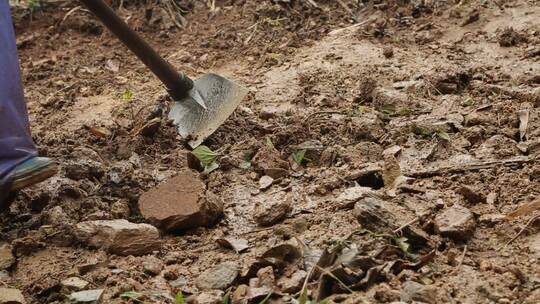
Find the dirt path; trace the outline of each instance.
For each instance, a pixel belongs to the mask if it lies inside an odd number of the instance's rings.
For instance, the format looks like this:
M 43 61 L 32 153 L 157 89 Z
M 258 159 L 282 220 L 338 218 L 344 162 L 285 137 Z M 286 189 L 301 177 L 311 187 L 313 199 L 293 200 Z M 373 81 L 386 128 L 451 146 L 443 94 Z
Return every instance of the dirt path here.
M 358 22 L 353 24 L 349 11 L 333 1 L 300 1 L 281 5 L 266 1 L 223 1 L 214 12 L 201 1 L 185 1 L 187 26 L 182 31 L 169 24 L 167 14 L 155 8 L 149 22 L 140 6 L 129 5 L 118 12 L 147 37 L 175 65 L 196 76 L 211 70 L 233 78 L 250 89 L 249 97 L 205 144 L 218 153 L 219 169 L 201 176 L 208 190 L 223 202 L 223 216 L 216 224 L 171 234 L 161 231 L 158 249 L 127 257 L 117 253 L 131 238 L 105 234 L 109 247 L 91 246 L 92 240 L 82 237 L 80 223 L 103 220 L 125 219 L 135 223 L 147 222 L 138 207 L 141 194 L 167 181 L 188 167 L 188 150 L 160 110 L 165 93 L 157 80 L 84 11 L 73 10 L 73 4 L 55 4 L 29 18 L 17 18 L 18 41 L 34 135 L 41 152 L 62 162 L 62 173 L 45 183 L 17 194 L 9 210 L 0 216 L 0 286 L 20 289 L 29 303 L 64 303 L 77 290 L 102 290 L 101 303 L 174 303 L 174 296 L 182 294 L 192 303 L 222 303 L 229 295 L 234 303 L 261 303 L 269 294 L 268 303 L 302 302 L 303 290 L 312 303 L 388 303 L 392 302 L 459 303 L 540 303 L 540 242 L 537 210 L 507 221 L 505 215 L 535 200 L 539 194 L 538 165 L 540 78 L 540 3 L 522 0 L 505 2 L 425 1 L 403 4 L 399 1 L 367 1 L 358 8 L 347 1 Z M 131 133 L 156 117 L 161 118 L 159 129 L 144 136 Z M 146 237 L 153 237 L 154 229 L 138 225 Z

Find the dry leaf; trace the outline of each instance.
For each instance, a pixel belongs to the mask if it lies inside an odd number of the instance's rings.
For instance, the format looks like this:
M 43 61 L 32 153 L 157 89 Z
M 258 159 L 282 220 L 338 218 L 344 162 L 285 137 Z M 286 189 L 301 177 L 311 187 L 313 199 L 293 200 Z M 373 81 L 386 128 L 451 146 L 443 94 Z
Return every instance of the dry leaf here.
M 535 211 L 540 210 L 540 198 L 537 198 L 531 202 L 521 206 L 516 209 L 508 214 L 506 217 L 507 221 L 521 216 L 524 215 L 530 214 Z

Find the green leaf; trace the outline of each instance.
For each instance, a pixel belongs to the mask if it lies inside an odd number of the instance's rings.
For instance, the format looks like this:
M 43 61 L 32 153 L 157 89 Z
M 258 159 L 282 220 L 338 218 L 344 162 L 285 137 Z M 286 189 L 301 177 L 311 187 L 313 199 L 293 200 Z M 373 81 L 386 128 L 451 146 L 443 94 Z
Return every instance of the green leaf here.
M 204 167 L 204 169 L 203 173 L 208 174 L 215 170 L 219 168 L 219 163 L 218 163 L 214 161 L 215 162 L 213 162 L 209 165 Z
M 400 238 L 395 238 L 395 241 L 399 248 L 407 255 L 411 254 L 410 253 L 410 244 L 408 243 L 408 239 L 405 237 L 398 237 Z
M 185 300 L 183 295 L 181 291 L 177 293 L 175 299 L 175 304 L 185 304 Z
M 199 160 L 204 167 L 207 167 L 213 164 L 217 158 L 218 154 L 214 152 L 209 148 L 207 146 L 201 145 L 200 145 L 192 151 L 193 155 L 195 155 Z
M 264 304 L 269 300 L 272 295 L 272 292 L 270 292 L 262 301 L 257 304 Z
M 222 303 L 225 304 L 229 304 L 230 300 L 230 299 L 232 288 L 229 288 L 224 296 L 223 299 Z
M 451 140 L 450 136 L 447 132 L 443 131 L 438 131 L 437 134 L 438 137 L 446 141 L 450 141 Z
M 307 292 L 308 294 L 307 284 L 304 284 L 303 288 L 300 295 L 298 299 L 298 304 L 306 304 L 310 301 L 308 301 L 308 297 Z
M 144 295 L 141 293 L 134 291 L 128 291 L 123 293 L 119 296 L 122 298 L 128 298 L 134 300 L 139 301 L 139 298 L 143 297 Z
M 274 148 L 274 145 L 270 137 L 267 137 L 266 140 L 266 145 L 272 148 Z
M 301 165 L 305 158 L 306 149 L 301 149 L 293 152 L 292 156 L 294 161 L 299 165 Z
M 125 102 L 130 102 L 133 98 L 133 92 L 130 90 L 128 89 L 127 88 L 121 96 L 121 99 Z

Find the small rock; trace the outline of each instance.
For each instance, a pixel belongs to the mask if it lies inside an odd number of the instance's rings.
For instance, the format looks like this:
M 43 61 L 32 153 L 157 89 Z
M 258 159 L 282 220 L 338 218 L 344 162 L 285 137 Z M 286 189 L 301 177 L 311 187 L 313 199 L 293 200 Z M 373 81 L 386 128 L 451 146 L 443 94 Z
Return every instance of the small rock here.
M 272 184 L 274 180 L 272 177 L 265 175 L 261 177 L 259 181 L 259 189 L 261 190 L 265 190 L 269 188 Z
M 105 175 L 105 171 L 104 166 L 99 162 L 88 159 L 83 159 L 81 160 L 73 161 L 69 161 L 64 164 L 65 173 L 67 177 L 74 180 L 91 179 L 95 178 L 98 179 Z
M 85 289 L 89 284 L 90 283 L 78 277 L 70 277 L 60 282 L 62 286 L 63 287 L 69 291 L 77 291 Z
M 378 193 L 371 188 L 367 187 L 356 186 L 344 190 L 337 198 L 337 202 L 341 208 L 345 208 L 348 209 L 353 207 L 356 202 L 367 197 L 376 196 Z
M 301 290 L 303 284 L 307 276 L 307 272 L 303 270 L 300 270 L 296 272 L 289 278 L 287 277 L 283 277 L 279 279 L 277 284 L 281 288 L 282 292 L 286 293 L 293 294 Z
M 145 273 L 154 276 L 159 274 L 163 268 L 163 263 L 158 258 L 151 256 L 146 259 L 143 263 L 143 269 Z
M 0 245 L 0 270 L 4 270 L 9 268 L 14 264 L 16 260 L 12 252 L 12 247 L 7 244 L 2 244 L 4 245 Z
M 392 58 L 394 55 L 394 51 L 392 47 L 390 46 L 385 46 L 383 49 L 383 56 L 386 58 Z
M 223 302 L 223 291 L 219 290 L 211 290 L 213 291 L 209 291 L 203 292 L 195 297 L 193 302 L 197 304 L 222 304 Z
M 387 202 L 374 198 L 370 197 L 366 197 L 356 203 L 353 212 L 354 215 L 363 228 L 373 231 L 388 232 L 392 231 L 396 225 L 394 216 L 387 210 L 385 206 Z
M 102 298 L 104 291 L 103 289 L 96 289 L 94 290 L 88 290 L 76 292 L 72 293 L 69 297 L 71 302 L 74 303 L 84 303 L 97 304 L 101 303 Z
M 435 231 L 442 236 L 451 238 L 458 241 L 466 241 L 472 236 L 476 227 L 476 223 L 473 214 L 469 209 L 459 205 L 455 205 L 445 210 L 435 218 Z
M 110 212 L 113 218 L 116 219 L 127 219 L 130 215 L 131 212 L 129 206 L 128 202 L 125 200 L 119 200 L 114 202 L 111 206 Z
M 196 285 L 199 289 L 204 290 L 218 289 L 221 290 L 228 288 L 232 284 L 236 278 L 239 272 L 239 266 L 236 262 L 229 261 L 220 264 L 212 268 L 211 268 L 199 275 L 197 279 Z
M 401 301 L 409 303 L 416 301 L 425 303 L 434 304 L 438 303 L 437 300 L 437 289 L 433 286 L 427 286 L 417 283 L 413 281 L 407 281 L 402 284 Z
M 181 276 L 182 277 L 179 277 L 175 280 L 169 282 L 169 285 L 174 288 L 180 288 L 184 286 L 188 283 L 186 278 Z
M 0 303 L 3 304 L 26 304 L 26 302 L 23 295 L 21 291 L 17 289 L 5 288 L 0 288 Z
M 291 210 L 292 209 L 291 204 L 288 199 L 280 200 L 270 197 L 268 199 L 257 203 L 255 207 L 254 215 L 254 219 L 259 225 L 264 226 L 270 226 L 284 219 Z
M 263 286 L 272 287 L 275 285 L 275 280 L 274 271 L 272 267 L 273 266 L 268 266 L 261 269 L 257 272 L 257 277 L 259 282 L 259 286 Z
M 93 247 L 102 248 L 113 254 L 124 255 L 142 255 L 150 253 L 155 250 L 158 250 L 161 246 L 161 242 L 158 230 L 153 226 L 146 224 L 135 224 L 122 219 L 116 220 L 105 220 L 81 222 L 75 226 L 75 235 L 80 241 L 84 242 Z
M 237 304 L 242 304 L 247 303 L 247 299 L 246 298 L 249 291 L 249 286 L 242 284 L 243 285 L 239 285 L 233 293 L 232 296 L 232 303 Z
M 54 226 L 61 226 L 63 225 L 72 223 L 73 220 L 67 215 L 61 206 L 56 206 L 44 212 L 43 211 L 43 215 L 44 223 L 47 224 Z
M 253 158 L 252 163 L 257 172 L 263 173 L 275 179 L 285 176 L 288 174 L 289 165 L 288 162 L 282 159 L 278 150 L 272 146 L 268 145 L 263 145 L 257 152 Z
M 378 118 L 377 114 L 368 112 L 363 114 L 360 116 L 353 116 L 349 125 L 349 130 L 351 130 L 352 135 L 355 139 L 360 140 L 378 141 L 382 136 L 386 134 L 384 127 L 384 123 Z
M 176 176 L 143 194 L 139 200 L 139 208 L 143 217 L 161 229 L 171 232 L 177 232 L 183 230 L 204 226 L 209 226 L 215 223 L 218 218 L 223 214 L 223 203 L 221 199 L 210 191 L 206 191 L 204 183 L 197 174 L 190 170 L 186 170 L 181 172 Z

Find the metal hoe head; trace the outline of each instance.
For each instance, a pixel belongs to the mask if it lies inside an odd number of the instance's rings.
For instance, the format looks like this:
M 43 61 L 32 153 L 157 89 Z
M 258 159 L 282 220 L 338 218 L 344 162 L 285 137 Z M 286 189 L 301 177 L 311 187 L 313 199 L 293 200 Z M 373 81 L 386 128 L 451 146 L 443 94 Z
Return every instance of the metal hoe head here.
M 189 138 L 188 144 L 193 148 L 198 146 L 209 136 L 230 116 L 249 91 L 244 87 L 239 85 L 221 76 L 215 74 L 209 73 L 194 81 L 194 87 L 189 93 L 189 97 L 176 101 L 168 116 L 176 126 L 180 135 L 185 138 Z

